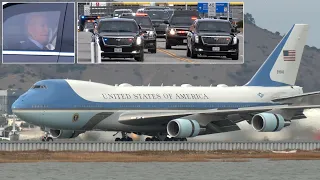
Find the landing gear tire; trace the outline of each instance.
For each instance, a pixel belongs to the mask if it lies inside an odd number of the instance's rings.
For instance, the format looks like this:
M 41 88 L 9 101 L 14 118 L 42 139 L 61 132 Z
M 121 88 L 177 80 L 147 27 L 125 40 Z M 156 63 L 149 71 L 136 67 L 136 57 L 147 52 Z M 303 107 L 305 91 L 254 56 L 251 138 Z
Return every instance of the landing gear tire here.
M 165 141 L 187 141 L 187 138 L 167 138 L 169 137 L 165 138 L 164 142 Z
M 124 137 L 126 138 L 121 138 L 120 142 L 121 141 L 133 141 L 133 139 L 129 137 Z

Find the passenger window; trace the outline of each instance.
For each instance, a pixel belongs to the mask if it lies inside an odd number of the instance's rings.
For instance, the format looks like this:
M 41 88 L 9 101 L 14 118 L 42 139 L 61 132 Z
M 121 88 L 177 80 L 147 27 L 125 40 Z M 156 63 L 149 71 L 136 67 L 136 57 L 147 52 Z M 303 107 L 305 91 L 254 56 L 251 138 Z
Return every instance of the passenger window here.
M 51 3 L 41 4 L 29 3 L 31 4 L 19 4 L 6 7 L 3 11 L 4 22 L 3 23 L 3 49 L 6 50 L 31 51 L 53 51 L 57 49 L 57 35 L 58 35 L 61 12 L 60 10 L 56 8 L 49 11 Z M 53 5 L 54 8 L 58 5 Z

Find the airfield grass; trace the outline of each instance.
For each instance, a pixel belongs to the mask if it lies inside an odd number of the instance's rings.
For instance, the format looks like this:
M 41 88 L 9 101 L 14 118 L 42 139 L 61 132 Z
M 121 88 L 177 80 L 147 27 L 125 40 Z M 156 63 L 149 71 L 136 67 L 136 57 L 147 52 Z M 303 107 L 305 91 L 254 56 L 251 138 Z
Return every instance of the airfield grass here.
M 270 151 L 209 151 L 205 152 L 189 151 L 148 151 L 126 152 L 91 152 L 69 151 L 54 152 L 46 150 L 40 150 L 36 151 L 26 151 L 12 152 L 4 151 L 0 152 L 0 163 L 46 162 L 210 162 L 214 161 L 225 162 L 247 162 L 254 158 L 274 160 L 320 160 L 320 151 L 298 151 L 295 153 L 281 154 L 283 153 L 274 153 Z

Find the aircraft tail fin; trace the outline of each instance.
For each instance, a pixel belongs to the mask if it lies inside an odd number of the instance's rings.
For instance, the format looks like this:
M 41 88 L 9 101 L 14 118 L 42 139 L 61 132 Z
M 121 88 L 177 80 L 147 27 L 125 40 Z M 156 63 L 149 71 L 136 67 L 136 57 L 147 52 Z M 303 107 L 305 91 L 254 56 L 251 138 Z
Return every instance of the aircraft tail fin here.
M 303 51 L 306 43 L 309 26 L 306 24 L 295 24 L 283 38 L 256 73 L 252 78 L 245 86 L 262 86 L 267 87 L 290 86 L 295 85 L 297 74 L 299 69 Z

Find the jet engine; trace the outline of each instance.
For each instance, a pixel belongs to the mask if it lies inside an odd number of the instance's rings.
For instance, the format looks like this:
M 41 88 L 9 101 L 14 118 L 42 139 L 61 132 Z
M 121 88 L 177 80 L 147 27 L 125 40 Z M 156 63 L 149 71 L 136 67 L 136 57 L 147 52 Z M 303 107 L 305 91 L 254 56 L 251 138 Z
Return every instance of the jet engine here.
M 167 125 L 167 132 L 171 137 L 180 138 L 194 137 L 198 135 L 200 132 L 200 126 L 198 122 L 194 120 L 182 119 L 174 119 L 176 120 L 171 120 Z
M 274 132 L 279 131 L 283 128 L 290 125 L 290 121 L 285 121 L 282 115 L 278 114 L 268 113 L 258 113 L 260 114 L 256 114 L 252 119 L 252 121 L 251 123 L 253 127 L 256 131 L 263 132 Z
M 83 133 L 83 131 L 79 131 L 67 130 L 58 130 L 50 129 L 50 133 L 53 137 L 61 139 L 75 138 L 75 137 L 79 136 L 79 134 Z

